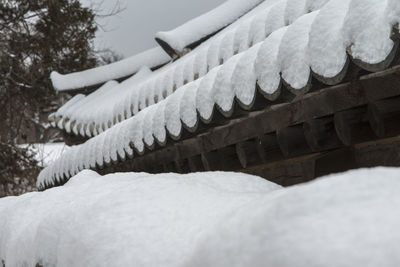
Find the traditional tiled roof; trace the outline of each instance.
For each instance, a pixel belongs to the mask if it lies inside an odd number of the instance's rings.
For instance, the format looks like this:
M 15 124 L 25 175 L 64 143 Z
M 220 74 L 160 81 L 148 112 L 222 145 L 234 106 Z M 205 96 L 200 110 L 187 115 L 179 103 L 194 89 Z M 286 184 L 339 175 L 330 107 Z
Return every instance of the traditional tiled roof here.
M 400 5 L 397 0 L 334 0 L 328 1 L 284 0 L 263 2 L 236 23 L 226 28 L 217 35 L 200 46 L 196 50 L 175 62 L 174 72 L 157 79 L 150 79 L 141 86 L 150 89 L 141 91 L 145 96 L 132 89 L 136 97 L 133 102 L 138 108 L 130 114 L 134 116 L 119 123 L 83 144 L 73 147 L 52 165 L 45 169 L 39 176 L 38 185 L 51 184 L 69 177 L 84 169 L 102 166 L 129 157 L 139 156 L 153 149 L 155 145 L 164 146 L 169 138 L 176 140 L 181 139 L 184 131 L 196 133 L 200 124 L 209 124 L 218 113 L 229 119 L 238 106 L 244 111 L 252 109 L 261 96 L 271 101 L 265 108 L 272 105 L 274 100 L 288 92 L 301 96 L 318 87 L 312 82 L 318 80 L 320 84 L 331 85 L 340 83 L 347 77 L 350 62 L 367 71 L 377 71 L 386 69 L 392 64 L 398 49 L 399 39 Z M 167 95 L 163 95 L 162 91 L 154 84 L 170 88 Z
M 124 109 L 122 105 L 130 93 L 130 90 L 141 83 L 151 75 L 152 71 L 146 67 L 144 67 L 134 75 L 120 83 L 112 80 L 106 83 L 94 92 L 86 96 L 81 94 L 77 95 L 72 98 L 61 108 L 55 113 L 50 116 L 50 120 L 58 127 L 65 130 L 67 133 L 71 133 L 77 135 L 86 136 L 90 137 L 98 134 L 115 124 L 121 120 L 121 117 L 115 118 L 113 114 L 118 114 L 123 113 Z M 115 109 L 123 109 L 119 112 Z M 113 105 L 114 103 L 121 105 Z M 124 114 L 124 118 L 128 115 Z
M 214 68 L 225 62 L 236 54 L 244 52 L 254 45 L 263 41 L 274 31 L 294 21 L 297 17 L 310 11 L 320 8 L 328 0 L 305 1 L 301 5 L 295 1 L 264 1 L 245 15 L 216 35 L 208 40 L 186 55 L 174 62 L 156 71 L 141 83 L 132 86 L 124 97 L 107 99 L 109 110 L 114 110 L 105 117 L 95 109 L 91 112 L 89 106 L 85 114 L 78 108 L 68 110 L 77 112 L 67 113 L 63 110 L 51 115 L 49 119 L 60 128 L 75 134 L 79 133 L 85 137 L 92 137 L 118 123 L 133 116 L 145 108 L 164 99 L 179 88 L 188 83 L 201 78 Z M 81 101 L 74 106 L 84 105 L 86 101 Z

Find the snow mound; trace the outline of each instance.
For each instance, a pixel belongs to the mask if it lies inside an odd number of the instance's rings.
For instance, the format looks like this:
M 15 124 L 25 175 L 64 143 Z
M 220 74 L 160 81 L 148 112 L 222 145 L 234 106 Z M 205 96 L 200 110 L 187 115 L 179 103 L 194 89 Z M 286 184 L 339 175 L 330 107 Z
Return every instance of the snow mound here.
M 377 168 L 352 171 L 319 179 L 310 183 L 288 188 L 283 188 L 257 177 L 236 173 L 197 173 L 185 175 L 171 174 L 123 173 L 101 176 L 92 171 L 82 171 L 65 185 L 39 193 L 31 193 L 18 197 L 0 199 L 0 259 L 4 260 L 7 266 L 33 266 L 37 263 L 47 266 L 188 266 L 192 267 L 215 266 L 221 267 L 248 266 L 400 266 L 400 255 L 398 249 L 400 216 L 397 211 L 400 207 L 400 168 Z
M 311 183 L 276 191 L 250 202 L 235 210 L 203 237 L 193 254 L 195 256 L 187 262 L 186 266 L 231 266 L 341 266 L 400 266 L 399 248 L 400 236 L 398 229 L 400 218 L 398 211 L 400 207 L 400 169 L 377 168 L 352 171 L 318 180 Z
M 215 222 L 225 217 L 227 213 L 239 208 L 252 200 L 281 187 L 257 177 L 243 174 L 218 172 L 210 173 L 197 173 L 184 175 L 172 174 L 153 175 L 145 173 L 121 173 L 103 176 L 91 171 L 83 171 L 73 178 L 64 186 L 37 193 L 26 194 L 20 197 L 8 197 L 0 200 L 0 259 L 5 261 L 6 266 L 33 266 L 37 263 L 46 266 L 181 266 L 195 248 L 198 240 L 207 230 L 215 227 Z

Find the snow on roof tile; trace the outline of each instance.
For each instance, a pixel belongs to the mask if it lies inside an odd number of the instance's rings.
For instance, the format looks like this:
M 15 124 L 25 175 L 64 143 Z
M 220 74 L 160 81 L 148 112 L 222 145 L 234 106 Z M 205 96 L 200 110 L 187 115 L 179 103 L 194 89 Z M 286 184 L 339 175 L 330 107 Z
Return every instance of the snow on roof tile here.
M 58 122 L 57 126 L 71 133 L 70 125 L 75 126 L 72 130 L 74 134 L 90 137 L 94 136 L 117 123 L 134 115 L 148 106 L 160 101 L 185 84 L 202 77 L 210 70 L 227 61 L 233 56 L 248 49 L 259 40 L 263 41 L 273 31 L 285 25 L 286 15 L 291 19 L 301 13 L 308 13 L 310 6 L 309 1 L 285 1 L 269 0 L 263 2 L 238 20 L 188 54 L 176 61 L 158 70 L 145 82 L 130 88 L 130 92 L 128 96 L 117 98 L 106 98 L 108 106 L 113 107 L 111 112 L 109 108 L 101 109 L 97 108 L 91 112 L 90 106 L 86 112 L 75 112 L 74 116 L 66 113 L 61 109 L 50 117 L 51 120 Z M 294 14 L 292 4 L 300 10 Z M 314 2 L 313 6 L 317 6 Z
M 398 39 L 393 40 L 393 33 L 398 33 L 398 29 L 392 30 L 400 20 L 400 16 L 394 19 L 390 14 L 400 14 L 400 5 L 394 5 L 392 0 L 385 1 L 377 0 L 331 0 L 319 10 L 309 13 L 302 7 L 304 14 L 288 26 L 283 25 L 270 34 L 265 40 L 232 57 L 221 66 L 214 68 L 203 77 L 181 87 L 174 93 L 152 107 L 144 109 L 136 115 L 93 138 L 84 144 L 70 149 L 53 165 L 43 170 L 38 179 L 38 186 L 42 187 L 46 184 L 52 184 L 55 177 L 69 177 L 81 169 L 81 159 L 76 157 L 78 150 L 84 151 L 100 140 L 104 140 L 102 155 L 97 157 L 97 165 L 102 166 L 118 159 L 115 152 L 131 146 L 138 155 L 144 153 L 144 148 L 154 142 L 165 146 L 167 135 L 174 139 L 179 139 L 183 128 L 195 130 L 195 123 L 199 118 L 205 123 L 209 122 L 216 110 L 225 116 L 229 116 L 234 107 L 234 99 L 243 104 L 244 108 L 250 108 L 257 94 L 256 80 L 263 95 L 272 99 L 281 91 L 280 85 L 284 82 L 293 93 L 303 94 L 307 92 L 312 75 L 329 84 L 331 78 L 340 74 L 347 65 L 343 63 L 350 59 L 361 67 L 367 69 L 387 68 L 393 60 L 392 56 L 398 47 Z M 292 3 L 297 5 L 299 1 L 280 0 L 274 6 L 285 5 L 290 8 Z M 59 169 L 59 162 L 68 167 Z M 335 16 L 331 14 L 339 14 L 341 10 L 347 13 Z M 196 99 L 187 98 L 188 93 Z M 341 79 L 336 79 L 335 83 L 340 83 Z M 241 75 L 246 65 L 246 72 Z M 320 32 L 326 32 L 318 36 Z M 332 41 L 335 45 L 329 45 Z
M 114 80 L 126 77 L 135 74 L 141 67 L 146 66 L 150 68 L 154 68 L 165 64 L 171 60 L 170 58 L 161 47 L 155 47 L 139 54 L 133 56 L 111 64 L 73 73 L 63 75 L 53 71 L 50 78 L 51 78 L 54 88 L 59 91 L 66 91 L 93 86 L 104 83 L 110 80 Z M 195 24 L 199 25 L 203 22 L 208 21 L 206 26 L 211 24 L 220 29 L 232 23 L 245 14 L 255 6 L 264 1 L 263 5 L 270 4 L 277 0 L 271 0 L 267 1 L 261 0 L 253 0 L 247 1 L 235 0 L 231 0 L 221 5 L 221 6 L 198 18 L 194 19 L 195 22 L 189 22 L 181 27 L 183 28 L 190 27 Z M 164 33 L 168 35 L 174 31 Z M 209 17 L 215 17 L 211 21 Z M 199 31 L 205 31 L 199 28 Z M 225 25 L 222 27 L 217 25 Z
M 88 87 L 104 83 L 108 81 L 125 77 L 136 73 L 141 67 L 146 66 L 152 68 L 160 66 L 170 61 L 170 57 L 159 47 L 155 47 L 139 54 L 132 56 L 117 62 L 87 70 L 63 75 L 53 71 L 51 74 L 51 78 L 54 88 L 59 91 L 64 91 Z
M 88 96 L 78 95 L 74 97 L 55 113 L 51 115 L 52 120 L 57 123 L 57 126 L 62 129 L 65 129 L 68 133 L 72 132 L 86 136 L 92 136 L 94 133 L 94 129 L 104 130 L 109 121 L 122 120 L 122 118 L 117 117 L 113 114 L 124 114 L 121 110 L 124 106 L 118 106 L 110 105 L 110 103 L 117 102 L 121 102 L 125 100 L 130 91 L 131 88 L 138 84 L 151 75 L 151 70 L 146 67 L 142 67 L 136 74 L 119 84 L 118 82 L 110 81 Z
M 170 31 L 162 32 L 158 32 L 156 35 L 156 39 L 170 55 L 179 54 L 183 50 L 193 44 L 206 37 L 211 35 L 227 26 L 245 14 L 263 1 L 263 0 L 228 0 L 216 8 L 200 16 L 195 18 L 180 26 Z

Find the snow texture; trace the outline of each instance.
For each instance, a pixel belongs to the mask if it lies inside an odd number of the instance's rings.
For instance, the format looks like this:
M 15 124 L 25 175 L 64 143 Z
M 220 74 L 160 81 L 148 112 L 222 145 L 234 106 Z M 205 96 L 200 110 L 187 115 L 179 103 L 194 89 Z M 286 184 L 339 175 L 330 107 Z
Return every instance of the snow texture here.
M 167 134 L 179 139 L 183 128 L 194 131 L 198 122 L 198 115 L 205 123 L 211 120 L 216 108 L 226 116 L 230 115 L 233 109 L 234 98 L 245 108 L 250 108 L 255 96 L 257 82 L 263 95 L 272 100 L 279 94 L 283 80 L 295 94 L 307 92 L 312 72 L 319 77 L 331 78 L 339 75 L 349 59 L 346 50 L 355 59 L 372 64 L 385 61 L 394 46 L 391 31 L 400 17 L 394 17 L 400 13 L 400 7 L 392 1 L 368 0 L 372 5 L 365 5 L 363 0 L 299 1 L 282 1 L 265 1 L 239 20 L 203 44 L 196 50 L 154 74 L 149 73 L 148 78 L 143 80 L 132 77 L 132 83 L 128 80 L 113 88 L 116 82 L 110 82 L 88 97 L 76 96 L 53 116 L 58 126 L 72 132 L 93 135 L 100 134 L 105 146 L 97 155 L 97 165 L 102 166 L 118 159 L 116 154 L 125 159 L 124 150 L 132 157 L 128 144 L 133 144 L 137 153 L 142 154 L 146 145 L 150 147 L 155 143 L 165 144 Z M 74 148 L 58 160 L 68 162 L 60 165 L 72 167 L 60 169 L 53 167 L 44 170 L 39 177 L 38 184 L 51 183 L 54 177 L 69 177 L 72 170 L 74 174 L 83 169 L 81 160 L 88 163 L 89 159 L 74 157 L 76 150 L 92 151 L 91 146 L 97 146 L 97 140 Z M 266 25 L 260 24 L 260 13 L 273 17 L 274 23 Z M 254 37 L 256 32 L 261 32 L 268 36 L 256 44 L 247 38 L 263 39 Z M 196 71 L 202 69 L 201 64 L 207 64 L 210 71 L 201 77 Z M 80 105 L 79 102 L 91 98 L 95 99 L 92 104 Z M 234 56 L 236 47 L 240 50 L 244 43 L 248 47 Z M 259 27 L 266 30 L 257 30 L 244 26 L 246 24 Z M 127 119 L 126 123 L 108 130 L 112 126 Z M 147 71 L 143 70 L 136 75 L 145 77 Z M 94 96 L 102 94 L 107 97 L 100 97 L 104 104 Z M 120 88 L 121 93 L 115 94 L 116 88 Z M 285 21 L 293 23 L 285 27 Z M 310 9 L 319 9 L 309 13 Z M 77 153 L 81 157 L 87 154 Z M 267 17 L 264 22 L 271 22 Z M 149 109 L 153 105 L 157 106 Z
M 201 242 L 193 253 L 194 257 L 190 259 L 185 266 L 197 267 L 204 266 L 234 266 L 342 266 L 399 266 L 400 256 L 398 252 L 398 243 L 400 239 L 400 233 L 397 229 L 400 222 L 400 215 L 396 212 L 400 207 L 400 197 L 398 193 L 400 186 L 400 169 L 377 168 L 352 171 L 320 179 L 311 183 L 276 191 L 250 202 L 235 210 L 212 231 L 201 237 Z
M 91 171 L 83 171 L 73 178 L 64 186 L 48 190 L 44 192 L 27 194 L 20 197 L 5 198 L 0 200 L 0 257 L 5 261 L 6 266 L 35 266 L 37 262 L 45 266 L 167 266 L 181 266 L 194 249 L 198 239 L 220 219 L 224 218 L 227 213 L 244 205 L 256 196 L 262 196 L 281 187 L 254 176 L 236 173 L 199 173 L 183 175 L 175 174 L 166 174 L 154 175 L 143 173 L 116 174 L 101 176 Z
M 159 47 L 155 47 L 139 54 L 133 56 L 114 63 L 79 72 L 72 73 L 64 75 L 60 74 L 55 71 L 51 73 L 51 78 L 54 88 L 59 91 L 71 90 L 97 85 L 106 82 L 110 80 L 117 79 L 132 75 L 144 66 L 151 68 L 162 65 L 170 61 L 170 57 Z
M 196 173 L 187 175 L 130 173 L 101 176 L 91 171 L 83 171 L 69 181 L 66 185 L 38 193 L 31 193 L 18 197 L 2 198 L 0 204 L 0 258 L 5 261 L 6 266 L 33 266 L 37 263 L 47 266 L 135 266 L 198 267 L 271 266 L 336 266 L 340 267 L 353 266 L 400 266 L 400 256 L 398 250 L 400 217 L 398 213 L 400 206 L 400 168 L 376 168 L 359 170 L 328 176 L 306 184 L 284 188 L 256 177 L 237 173 Z

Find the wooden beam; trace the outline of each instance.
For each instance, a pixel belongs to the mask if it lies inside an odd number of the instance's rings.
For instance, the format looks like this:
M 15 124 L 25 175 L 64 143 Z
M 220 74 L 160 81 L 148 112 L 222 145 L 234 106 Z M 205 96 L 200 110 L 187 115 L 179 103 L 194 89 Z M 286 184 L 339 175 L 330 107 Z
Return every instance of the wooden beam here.
M 334 116 L 335 129 L 337 134 L 339 138 L 344 144 L 348 146 L 358 142 L 362 142 L 375 139 L 375 135 L 373 133 L 370 127 L 367 117 L 367 110 L 366 106 L 359 107 L 335 113 Z
M 275 133 L 271 133 L 273 134 L 267 134 L 256 137 L 256 148 L 260 158 L 262 162 L 269 162 L 283 159 L 283 155 L 281 151 L 278 143 L 277 138 Z
M 277 131 L 277 139 L 282 152 L 286 156 L 284 157 L 289 157 L 301 155 L 309 153 L 311 151 L 304 134 L 303 128 L 304 127 L 300 124 L 281 129 Z
M 201 155 L 197 155 L 188 158 L 189 167 L 191 172 L 198 172 L 203 171 L 205 170 L 202 162 Z
M 221 168 L 221 164 L 220 162 L 221 160 L 217 151 L 211 151 L 209 152 L 203 153 L 201 154 L 201 158 L 203 165 L 205 171 L 213 171 L 220 170 Z
M 371 126 L 375 134 L 379 137 L 389 137 L 398 134 L 400 127 L 400 97 L 396 97 L 375 102 L 368 105 L 368 118 Z
M 337 135 L 335 131 L 334 119 L 332 115 L 307 121 L 303 124 L 304 134 L 308 144 L 312 151 L 320 151 L 333 149 L 342 146 L 342 144 Z
M 362 143 L 348 147 L 336 149 L 330 151 L 314 153 L 293 158 L 259 165 L 240 170 L 242 172 L 260 176 L 283 186 L 288 186 L 309 181 L 319 177 L 331 174 L 364 167 L 375 167 L 379 166 L 396 167 L 400 167 L 400 137 L 394 137 L 385 139 Z
M 246 141 L 240 142 L 235 145 L 236 151 L 237 156 L 243 168 L 245 168 L 249 165 L 259 164 L 263 161 L 262 160 L 258 151 L 257 144 L 259 140 L 255 138 L 256 139 L 251 139 Z

